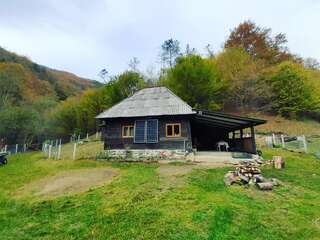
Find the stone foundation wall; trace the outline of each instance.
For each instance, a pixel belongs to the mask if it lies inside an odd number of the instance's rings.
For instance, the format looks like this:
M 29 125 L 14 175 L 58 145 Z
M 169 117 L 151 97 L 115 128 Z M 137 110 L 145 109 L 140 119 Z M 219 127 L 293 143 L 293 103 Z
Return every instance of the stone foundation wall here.
M 189 160 L 191 155 L 194 153 L 187 153 L 182 150 L 169 150 L 151 149 L 137 150 L 129 149 L 131 150 L 117 149 L 113 149 L 111 150 L 105 150 L 105 154 L 108 159 L 113 160 L 111 159 L 117 160 L 117 159 L 121 160 L 130 161 L 144 161 L 173 160 Z

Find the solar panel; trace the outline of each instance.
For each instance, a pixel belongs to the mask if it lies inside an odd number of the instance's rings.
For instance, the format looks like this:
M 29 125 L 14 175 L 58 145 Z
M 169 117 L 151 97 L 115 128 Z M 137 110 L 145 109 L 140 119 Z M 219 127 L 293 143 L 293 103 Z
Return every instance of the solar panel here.
M 149 119 L 151 120 L 147 120 L 147 135 L 146 133 L 147 139 L 146 143 L 157 143 L 158 141 L 158 120 L 156 119 Z
M 147 120 L 136 120 L 135 123 L 135 131 L 134 142 L 137 143 L 157 143 L 158 141 L 158 120 L 156 119 L 151 119 Z
M 146 141 L 145 137 L 146 121 L 144 120 L 136 120 L 135 123 L 135 129 L 134 142 L 137 143 L 145 143 Z

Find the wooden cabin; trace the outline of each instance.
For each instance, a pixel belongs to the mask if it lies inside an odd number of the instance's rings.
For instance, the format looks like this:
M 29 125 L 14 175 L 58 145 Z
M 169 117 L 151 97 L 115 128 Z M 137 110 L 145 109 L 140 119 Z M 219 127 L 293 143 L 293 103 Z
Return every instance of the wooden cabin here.
M 256 148 L 254 131 L 254 127 L 265 122 L 264 120 L 236 116 L 222 113 L 192 109 L 191 107 L 167 88 L 163 87 L 144 88 L 97 116 L 102 123 L 102 135 L 104 142 L 104 148 L 111 150 L 117 149 L 148 150 L 154 149 L 167 150 L 178 150 L 188 152 L 192 152 L 195 148 L 198 151 L 211 151 L 224 150 L 241 152 L 256 153 Z M 228 148 L 218 148 L 218 143 L 227 143 Z

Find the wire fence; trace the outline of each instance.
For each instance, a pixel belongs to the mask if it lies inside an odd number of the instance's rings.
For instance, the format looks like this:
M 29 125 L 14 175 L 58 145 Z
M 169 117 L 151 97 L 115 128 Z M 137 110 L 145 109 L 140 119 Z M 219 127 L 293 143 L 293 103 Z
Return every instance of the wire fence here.
M 320 136 L 315 135 L 313 136 L 307 136 L 303 135 L 299 136 L 290 136 L 286 135 L 272 134 L 273 135 L 265 136 L 265 147 L 272 148 L 282 148 L 290 151 L 299 152 L 303 152 L 312 154 L 320 158 Z
M 0 152 L 5 152 L 9 154 L 10 155 L 22 153 L 33 151 L 36 151 L 41 150 L 41 144 L 11 144 L 7 145 L 2 145 L 0 148 Z
M 84 159 L 95 158 L 97 154 L 101 153 L 103 150 L 103 143 L 101 140 L 101 132 L 97 132 L 96 134 L 90 136 L 89 134 L 83 135 L 73 135 L 69 137 L 65 138 L 57 139 L 50 139 L 46 140 L 42 143 L 30 144 L 25 143 L 21 144 L 4 144 L 0 145 L 0 153 L 4 152 L 11 155 L 30 152 L 35 151 L 42 151 L 45 155 L 47 159 L 75 159 Z
M 70 159 L 76 160 L 79 159 L 90 159 L 94 158 L 103 151 L 104 144 L 101 140 L 101 132 L 97 132 L 95 135 L 89 136 L 89 134 L 83 137 L 80 135 L 75 136 L 75 135 L 71 136 L 69 141 L 64 141 L 61 139 L 49 140 L 45 141 L 42 145 L 42 151 L 45 155 L 47 159 L 63 160 Z

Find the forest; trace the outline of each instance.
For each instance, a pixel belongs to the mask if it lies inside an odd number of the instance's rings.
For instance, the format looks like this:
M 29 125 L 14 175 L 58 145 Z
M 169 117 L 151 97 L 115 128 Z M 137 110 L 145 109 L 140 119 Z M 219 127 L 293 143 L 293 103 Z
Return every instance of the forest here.
M 139 70 L 138 61 L 135 57 L 130 63 L 127 70 L 115 76 L 109 76 L 105 69 L 100 72 L 100 76 L 104 83 L 100 84 L 94 81 L 79 78 L 74 75 L 46 68 L 17 55 L 0 48 L 0 136 L 7 144 L 39 142 L 49 138 L 60 137 L 69 137 L 73 134 L 95 133 L 99 127 L 95 116 L 142 88 L 154 86 L 166 86 L 179 96 L 194 108 L 245 114 L 253 112 L 259 112 L 270 115 L 279 115 L 289 119 L 312 119 L 320 121 L 320 63 L 314 58 L 303 58 L 288 49 L 286 35 L 282 33 L 274 34 L 270 28 L 262 27 L 251 21 L 245 21 L 232 29 L 222 48 L 219 52 L 214 52 L 209 45 L 205 46 L 206 54 L 201 54 L 189 45 L 183 48 L 178 40 L 172 39 L 165 40 L 162 44 L 159 56 L 161 63 L 161 68 L 158 74 L 152 76 Z

